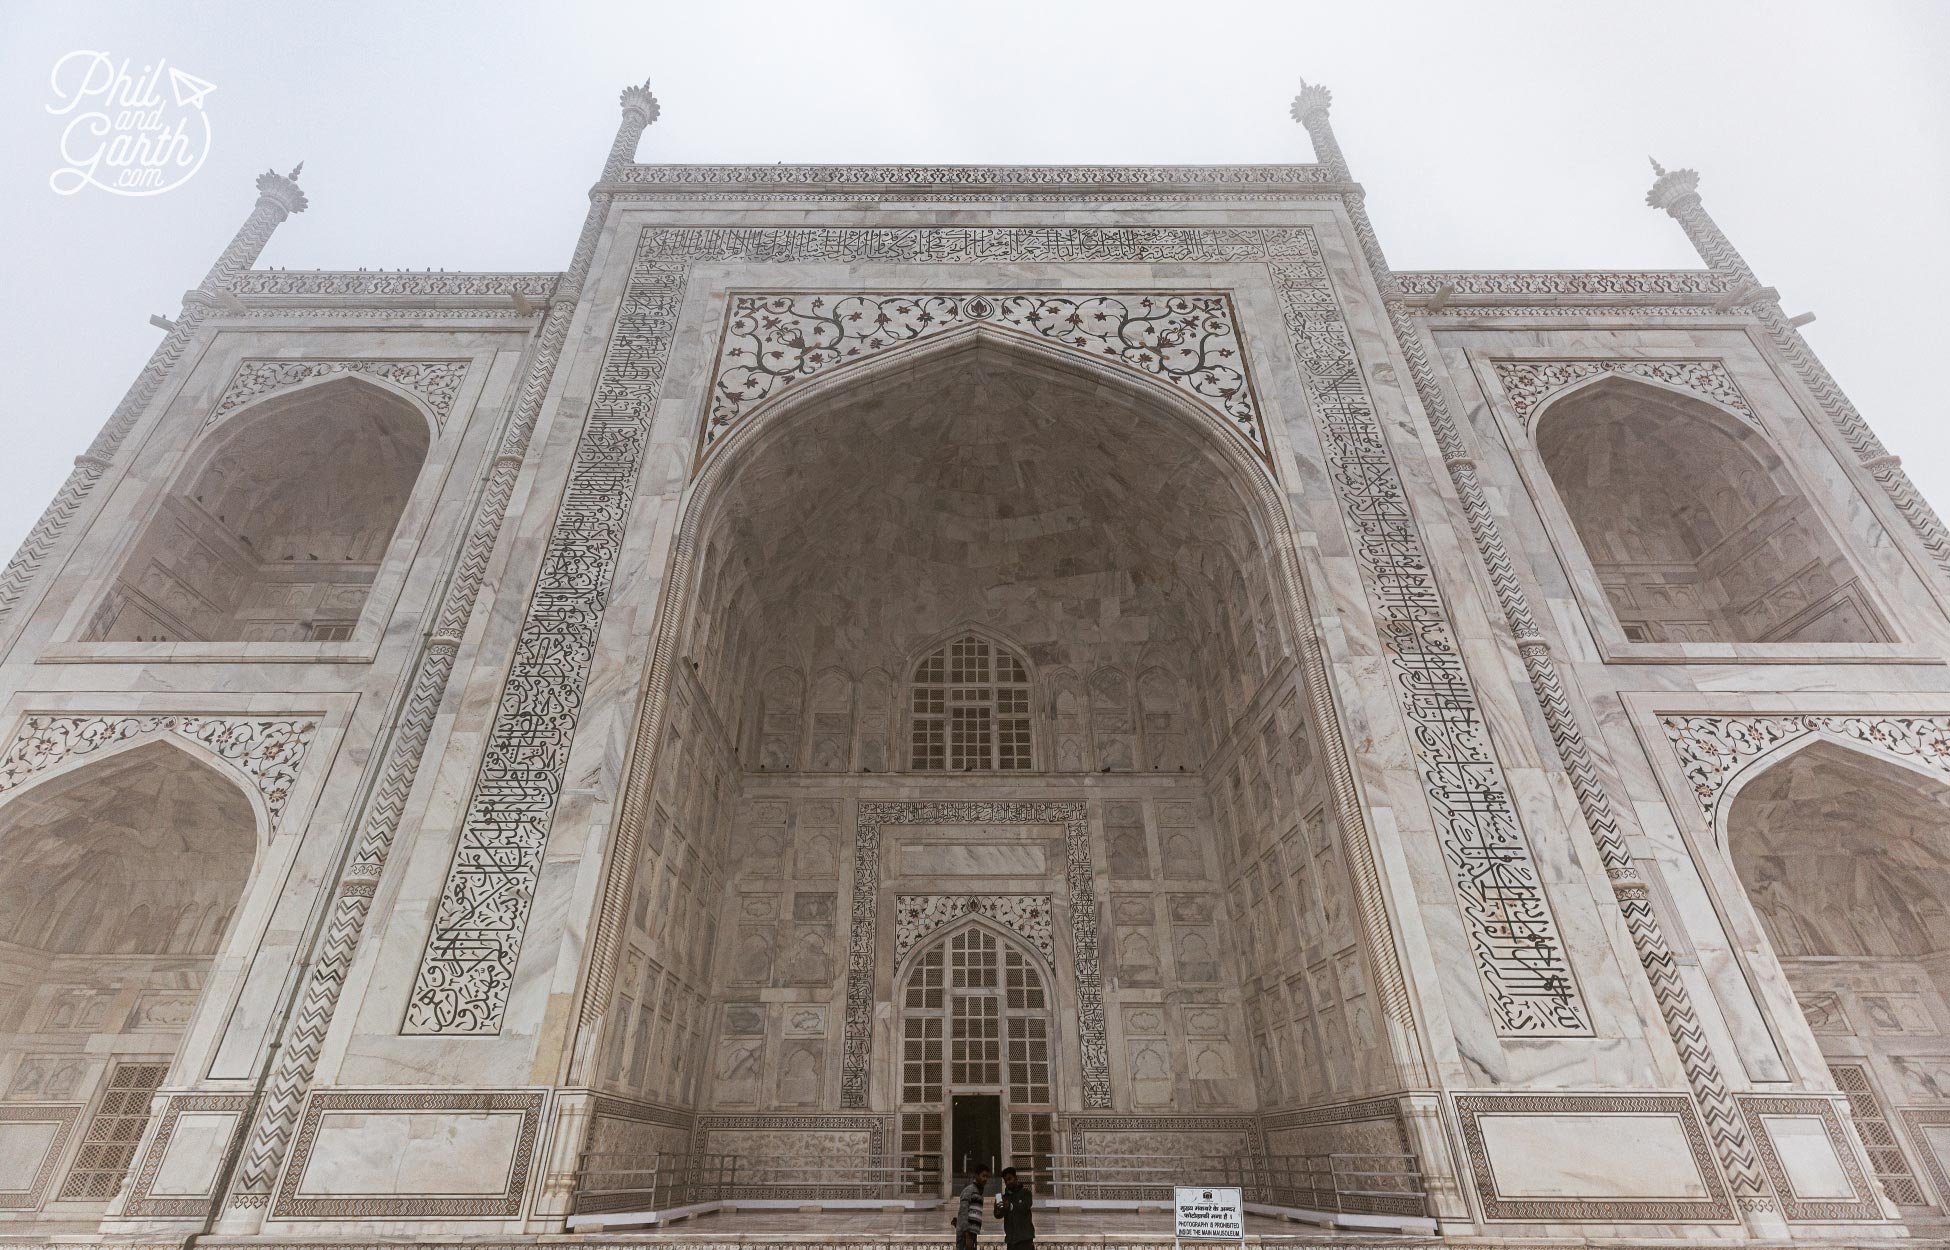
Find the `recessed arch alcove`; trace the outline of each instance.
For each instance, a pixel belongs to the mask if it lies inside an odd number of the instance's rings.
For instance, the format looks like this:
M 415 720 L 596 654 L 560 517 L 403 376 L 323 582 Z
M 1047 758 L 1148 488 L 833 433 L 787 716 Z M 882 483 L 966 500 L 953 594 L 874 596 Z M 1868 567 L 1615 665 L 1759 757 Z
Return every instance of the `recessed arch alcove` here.
M 699 469 L 671 576 L 678 587 L 662 625 L 671 673 L 649 699 L 632 766 L 633 884 L 594 1068 L 598 1085 L 629 1097 L 680 1102 L 702 1112 L 696 1149 L 752 1155 L 864 1155 L 867 1139 L 795 1137 L 784 1122 L 813 1108 L 836 1117 L 899 1115 L 899 1160 L 945 1156 L 954 1145 L 903 1085 L 895 949 L 913 918 L 998 909 L 1045 926 L 1056 1020 L 1049 1101 L 1029 1104 L 1000 1090 L 1004 1153 L 1046 1159 L 1069 1116 L 1096 1111 L 1240 1117 L 1384 1091 L 1400 1071 L 1356 886 L 1366 846 L 1333 779 L 1332 705 L 1302 679 L 1308 653 L 1292 541 L 1264 466 L 1196 402 L 1047 346 L 985 327 L 829 373 L 717 441 Z M 659 1130 L 599 1119 L 591 1134 L 595 1156 L 651 1150 Z M 1096 1152 L 1242 1149 L 1243 1137 L 1156 1138 L 1097 1144 Z M 1116 1027 L 1089 1024 L 1091 1000 Z
M 46 777 L 0 802 L 0 986 L 18 1006 L 0 1021 L 0 1086 L 12 1097 L 88 1103 L 91 1115 L 77 1128 L 84 1144 L 50 1196 L 50 1212 L 98 1210 L 116 1195 L 149 1115 L 150 1094 L 162 1084 L 213 962 L 230 934 L 259 843 L 261 816 L 244 787 L 226 772 L 169 740 L 153 739 Z
M 1743 420 L 1697 396 L 1612 374 L 1563 394 L 1538 413 L 1535 447 L 1625 637 L 1634 642 L 1674 643 L 1883 642 L 1890 638 L 1845 554 L 1767 437 Z
M 421 408 L 395 390 L 349 375 L 275 395 L 230 415 L 206 434 L 174 486 L 165 493 L 87 632 L 90 641 L 247 642 L 329 642 L 350 639 L 430 448 L 430 420 Z
M 1921 1208 L 1930 1200 L 1894 1131 L 1900 1103 L 1941 1099 L 1937 1061 L 1920 1055 L 1950 1029 L 1950 777 L 1851 742 L 1816 734 L 1791 744 L 1746 772 L 1725 808 L 1726 849 L 1770 945 L 1840 1089 L 1844 1091 L 1882 1190 L 1899 1206 Z

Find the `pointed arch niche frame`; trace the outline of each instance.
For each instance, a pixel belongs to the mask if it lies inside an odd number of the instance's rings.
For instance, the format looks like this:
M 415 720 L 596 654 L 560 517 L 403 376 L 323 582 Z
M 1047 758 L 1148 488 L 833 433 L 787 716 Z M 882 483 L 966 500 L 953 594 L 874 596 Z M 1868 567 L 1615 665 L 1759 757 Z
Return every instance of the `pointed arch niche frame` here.
M 1847 692 L 1783 695 L 1693 695 L 1677 698 L 1669 692 L 1621 692 L 1619 697 L 1671 812 L 1672 831 L 1662 838 L 1654 831 L 1653 857 L 1690 856 L 1691 866 L 1667 873 L 1668 886 L 1695 874 L 1724 936 L 1689 931 L 1681 915 L 1672 916 L 1674 935 L 1690 943 L 1730 939 L 1735 957 L 1745 962 L 1750 943 L 1764 941 L 1727 843 L 1727 817 L 1739 791 L 1770 768 L 1816 743 L 1828 742 L 1900 772 L 1911 772 L 1950 786 L 1950 697 L 1940 693 Z M 1723 1010 L 1767 1010 L 1764 996 L 1746 1008 L 1723 1001 Z
M 1292 355 L 1378 633 L 1494 1028 L 1502 1037 L 1590 1036 L 1592 1022 L 1480 705 L 1321 243 L 1311 226 L 1215 227 L 1062 226 L 644 227 L 638 236 L 604 359 L 485 746 L 413 988 L 404 1034 L 492 1034 L 500 1032 L 512 987 L 623 536 L 611 519 L 630 512 L 694 268 L 724 264 L 1250 265 L 1260 270 Z M 665 595 L 597 915 L 579 1017 L 590 1028 L 606 1014 L 644 813 L 640 794 L 657 765 L 663 706 L 689 596 Z M 1345 752 L 1330 752 L 1339 825 L 1346 831 L 1365 937 L 1400 1059 L 1408 1070 L 1424 1062 L 1364 811 Z M 1311 620 L 1290 519 L 1264 455 L 1265 431 L 1248 438 L 1228 415 L 1229 434 L 1211 437 L 1261 466 L 1239 485 L 1260 512 L 1292 620 Z M 1096 357 L 1057 337 L 982 320 L 968 329 L 1085 363 L 1107 380 L 1144 371 Z M 1300 627 L 1311 710 L 1325 742 L 1346 743 L 1320 651 Z M 1133 384 L 1211 428 L 1226 399 L 1185 383 L 1136 375 Z M 666 585 L 688 586 L 698 542 L 693 512 L 679 525 Z M 724 456 L 701 458 L 694 485 L 702 486 Z M 802 396 L 821 387 L 789 383 Z

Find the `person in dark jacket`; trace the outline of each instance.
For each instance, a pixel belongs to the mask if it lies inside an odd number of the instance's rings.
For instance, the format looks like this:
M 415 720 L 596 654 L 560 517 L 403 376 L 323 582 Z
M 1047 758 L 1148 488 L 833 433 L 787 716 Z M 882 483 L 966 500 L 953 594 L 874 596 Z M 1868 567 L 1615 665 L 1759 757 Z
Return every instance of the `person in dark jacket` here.
M 995 1214 L 1002 1222 L 1005 1245 L 1013 1250 L 1019 1247 L 1033 1247 L 1035 1238 L 1033 1219 L 1033 1195 L 1031 1189 L 1021 1181 L 1015 1168 L 1006 1166 L 1001 1173 L 1003 1188 L 996 1196 Z
M 970 1183 L 961 1191 L 959 1205 L 954 1224 L 956 1250 L 975 1250 L 983 1221 L 982 1199 L 990 1178 L 988 1166 L 978 1166 L 973 1173 Z

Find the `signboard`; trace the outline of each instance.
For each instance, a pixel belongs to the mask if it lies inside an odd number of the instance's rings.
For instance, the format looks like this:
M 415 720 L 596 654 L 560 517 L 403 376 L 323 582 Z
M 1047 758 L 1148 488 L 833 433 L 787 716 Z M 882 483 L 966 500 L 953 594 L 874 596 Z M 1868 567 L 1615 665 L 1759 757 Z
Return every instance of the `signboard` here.
M 1244 1241 L 1242 1190 L 1237 1187 L 1175 1187 L 1175 1236 L 1182 1241 Z

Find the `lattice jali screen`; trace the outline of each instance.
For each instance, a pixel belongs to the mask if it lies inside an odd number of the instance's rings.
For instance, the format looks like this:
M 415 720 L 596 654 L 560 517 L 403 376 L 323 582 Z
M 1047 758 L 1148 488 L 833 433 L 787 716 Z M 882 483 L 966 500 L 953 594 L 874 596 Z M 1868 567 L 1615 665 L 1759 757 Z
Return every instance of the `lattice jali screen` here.
M 1830 1063 L 1829 1067 L 1839 1089 L 1846 1095 L 1857 1130 L 1869 1155 L 1871 1168 L 1891 1201 L 1904 1206 L 1923 1206 L 1928 1201 L 1912 1168 L 1902 1150 L 1894 1128 L 1864 1066 L 1856 1064 Z
M 967 927 L 918 955 L 902 990 L 901 1149 L 904 1164 L 914 1166 L 918 1156 L 941 1156 L 945 1097 L 959 1090 L 999 1091 L 1005 1094 L 1010 1152 L 1017 1166 L 1046 1171 L 1052 1149 L 1051 1019 L 1045 981 L 1030 958 L 983 928 Z
M 63 1200 L 108 1200 L 114 1197 L 123 1182 L 149 1117 L 151 1099 L 167 1074 L 167 1062 L 123 1062 L 111 1068 L 103 1097 L 91 1118 L 75 1160 L 66 1177 L 59 1196 Z
M 1022 771 L 1032 768 L 1029 681 L 1020 659 L 977 635 L 965 635 L 934 650 L 915 667 L 911 693 L 911 769 L 922 771 Z

